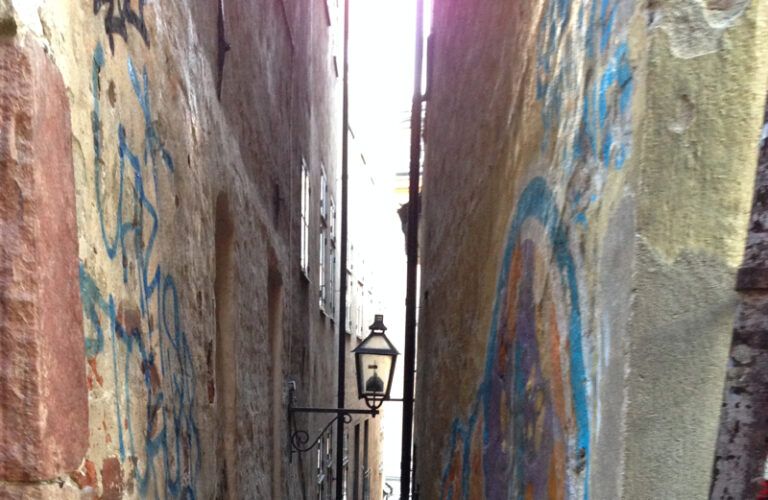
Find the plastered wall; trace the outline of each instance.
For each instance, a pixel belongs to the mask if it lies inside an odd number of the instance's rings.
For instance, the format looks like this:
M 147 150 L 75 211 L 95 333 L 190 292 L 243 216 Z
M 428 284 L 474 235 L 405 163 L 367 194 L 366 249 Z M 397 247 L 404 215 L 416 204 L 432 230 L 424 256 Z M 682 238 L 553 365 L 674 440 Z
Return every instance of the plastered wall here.
M 300 169 L 303 158 L 309 166 L 312 181 L 311 262 L 317 262 L 320 164 L 332 180 L 336 174 L 340 125 L 336 112 L 340 82 L 333 59 L 338 51 L 338 6 L 334 3 L 249 2 L 234 0 L 200 2 L 7 0 L 0 3 L 0 34 L 4 46 L 44 61 L 49 72 L 21 72 L 17 84 L 49 85 L 50 99 L 69 109 L 58 130 L 67 148 L 50 147 L 64 157 L 62 173 L 69 182 L 46 181 L 45 189 L 69 189 L 70 202 L 60 208 L 73 221 L 66 236 L 74 241 L 71 278 L 56 282 L 62 291 L 75 291 L 68 307 L 77 312 L 66 324 L 83 341 L 79 352 L 53 340 L 45 347 L 75 364 L 60 370 L 74 382 L 51 385 L 88 404 L 77 406 L 68 457 L 52 459 L 52 469 L 22 485 L 13 474 L 0 475 L 0 498 L 297 498 L 314 492 L 315 457 L 288 463 L 285 379 L 298 381 L 302 405 L 334 405 L 335 356 L 334 321 L 318 312 L 318 281 L 302 277 L 299 268 Z M 66 407 L 35 400 L 47 415 Z M 4 141 L 2 158 L 15 160 L 14 149 Z M 306 424 L 313 431 L 321 422 L 313 418 Z M 50 243 L 44 228 L 37 237 Z M 19 415 L 5 412 L 4 423 Z M 14 240 L 4 231 L 3 244 Z M 34 143 L 45 150 L 45 139 Z
M 417 482 L 424 498 L 705 498 L 708 494 L 731 327 L 735 312 L 735 273 L 744 247 L 765 89 L 765 6 L 758 2 L 637 2 L 626 0 L 513 2 L 437 1 L 434 7 L 429 67 L 422 226 L 422 275 L 417 412 Z

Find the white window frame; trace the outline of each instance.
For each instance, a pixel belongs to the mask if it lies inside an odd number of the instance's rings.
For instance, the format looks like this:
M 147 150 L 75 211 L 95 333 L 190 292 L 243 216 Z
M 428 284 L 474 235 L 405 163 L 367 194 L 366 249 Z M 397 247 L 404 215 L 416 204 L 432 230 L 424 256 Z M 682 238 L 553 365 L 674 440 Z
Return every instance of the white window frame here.
M 318 273 L 319 301 L 319 307 L 322 312 L 335 320 L 335 288 L 336 276 L 335 241 L 335 206 L 330 193 L 330 188 L 323 163 L 320 169 L 320 211 L 320 228 L 318 241 L 319 245 Z
M 328 206 L 328 201 L 329 189 L 324 167 L 321 163 L 320 176 L 320 216 L 323 223 L 327 226 Z
M 302 156 L 301 165 L 301 218 L 300 222 L 301 240 L 300 268 L 305 278 L 309 279 L 310 274 L 309 257 L 309 234 L 310 212 L 311 207 L 310 200 L 311 191 L 309 173 L 309 168 L 304 158 Z
M 336 312 L 335 308 L 336 304 L 336 276 L 337 266 L 335 242 L 331 238 L 328 243 L 329 245 L 329 263 L 327 271 L 328 285 L 328 289 L 326 292 L 326 312 L 330 315 L 332 320 L 336 321 Z
M 327 247 L 325 227 L 320 229 L 319 236 L 319 248 L 318 271 L 319 303 L 320 310 L 326 314 L 326 309 L 327 281 L 326 271 Z
M 329 216 L 328 220 L 329 232 L 331 242 L 335 244 L 336 234 L 336 210 L 334 201 L 332 196 L 329 196 Z
M 347 281 L 348 299 L 345 305 L 346 318 L 345 331 L 348 335 L 351 335 L 354 329 L 354 321 L 352 315 L 354 309 L 353 304 L 355 297 L 353 290 L 354 281 L 352 272 L 348 267 L 345 274 L 345 278 Z
M 326 240 L 328 247 L 328 257 L 326 273 L 326 281 L 327 285 L 326 296 L 326 311 L 335 322 L 336 316 L 336 283 L 337 271 L 335 223 L 336 214 L 334 201 L 330 193 L 327 198 L 328 202 L 328 216 L 326 229 L 328 236 Z
M 357 281 L 356 297 L 359 297 L 356 314 L 357 318 L 356 333 L 357 337 L 361 339 L 364 337 L 365 321 L 364 322 L 365 306 L 365 290 L 364 285 L 362 281 Z

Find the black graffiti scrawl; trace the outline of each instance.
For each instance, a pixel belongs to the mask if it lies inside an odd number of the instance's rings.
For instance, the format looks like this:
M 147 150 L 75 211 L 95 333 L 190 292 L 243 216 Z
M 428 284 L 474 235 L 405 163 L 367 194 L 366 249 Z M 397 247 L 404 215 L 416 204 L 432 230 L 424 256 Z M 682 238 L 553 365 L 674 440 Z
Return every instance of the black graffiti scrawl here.
M 109 37 L 109 45 L 112 53 L 114 53 L 114 35 L 118 35 L 127 41 L 128 37 L 128 25 L 133 26 L 148 47 L 150 43 L 147 29 L 144 18 L 144 6 L 147 0 L 93 0 L 93 9 L 94 15 L 98 15 L 104 8 L 105 16 L 105 30 Z M 137 3 L 135 10 L 132 4 Z

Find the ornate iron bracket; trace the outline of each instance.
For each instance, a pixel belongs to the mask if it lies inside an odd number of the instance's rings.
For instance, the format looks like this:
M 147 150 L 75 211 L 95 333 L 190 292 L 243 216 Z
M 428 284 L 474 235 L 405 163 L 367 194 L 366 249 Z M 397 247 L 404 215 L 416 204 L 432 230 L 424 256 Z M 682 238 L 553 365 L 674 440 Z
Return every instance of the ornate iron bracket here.
M 377 416 L 379 412 L 377 408 L 371 409 L 321 408 L 299 407 L 294 406 L 294 402 L 295 382 L 289 382 L 288 407 L 289 435 L 289 449 L 291 462 L 294 453 L 299 454 L 309 451 L 315 447 L 326 432 L 332 425 L 340 419 L 346 424 L 351 423 L 354 414 Z M 296 429 L 295 419 L 294 416 L 297 413 L 313 413 L 336 414 L 323 428 L 318 434 L 316 438 L 310 441 L 310 435 L 306 430 Z
M 293 453 L 301 453 L 309 451 L 315 447 L 325 433 L 338 419 L 342 419 L 345 424 L 352 422 L 352 415 L 348 413 L 344 412 L 339 414 L 332 418 L 328 423 L 319 433 L 317 437 L 310 444 L 306 444 L 310 441 L 308 432 L 303 430 L 293 430 L 290 437 L 291 451 Z

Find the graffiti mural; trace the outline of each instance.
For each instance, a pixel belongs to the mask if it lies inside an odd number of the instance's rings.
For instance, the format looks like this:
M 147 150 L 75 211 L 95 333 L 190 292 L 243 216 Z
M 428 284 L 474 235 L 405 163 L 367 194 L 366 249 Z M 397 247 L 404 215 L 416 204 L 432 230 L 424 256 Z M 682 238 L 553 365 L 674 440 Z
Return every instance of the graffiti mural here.
M 84 262 L 80 267 L 80 286 L 85 318 L 91 327 L 86 326 L 86 352 L 93 372 L 97 360 L 104 366 L 110 366 L 115 383 L 114 409 L 120 460 L 132 473 L 141 497 L 195 498 L 195 487 L 200 466 L 200 442 L 195 417 L 195 369 L 180 315 L 179 291 L 175 279 L 164 267 L 161 259 L 154 250 L 160 236 L 161 217 L 158 205 L 158 181 L 160 175 L 174 173 L 174 163 L 155 126 L 149 95 L 149 80 L 146 70 L 138 71 L 129 57 L 126 70 L 131 83 L 135 111 L 144 117 L 143 146 L 138 147 L 129 140 L 125 127 L 118 123 L 111 131 L 102 118 L 101 105 L 102 72 L 107 64 L 102 46 L 98 45 L 93 56 L 92 77 L 93 109 L 92 113 L 94 194 L 101 230 L 101 246 L 109 261 L 122 267 L 122 284 L 115 288 L 100 288 Z M 107 151 L 116 151 L 117 158 L 105 157 Z
M 554 148 L 554 158 L 566 173 L 580 176 L 583 181 L 573 183 L 568 199 L 575 206 L 572 216 L 578 223 L 586 223 L 586 209 L 600 197 L 607 173 L 611 170 L 621 170 L 630 154 L 631 124 L 630 104 L 634 88 L 633 73 L 628 54 L 628 23 L 634 8 L 632 1 L 604 0 L 577 2 L 570 0 L 548 0 L 539 24 L 536 45 L 536 99 L 541 102 L 541 117 L 544 133 L 541 143 L 542 152 Z
M 585 338 L 580 309 L 590 298 L 581 296 L 576 270 L 579 256 L 571 254 L 572 233 L 586 230 L 588 209 L 601 197 L 607 177 L 622 169 L 630 155 L 633 73 L 628 54 L 628 22 L 634 8 L 632 1 L 606 0 L 545 0 L 541 16 L 536 23 L 534 89 L 541 119 L 540 156 L 552 165 L 550 182 L 536 176 L 523 190 L 514 209 L 504 244 L 485 354 L 485 368 L 474 402 L 465 415 L 454 419 L 441 481 L 441 499 L 509 498 L 589 498 L 590 445 L 593 429 L 594 397 L 600 371 L 588 363 L 584 352 L 592 352 L 590 340 Z M 558 206 L 551 185 L 565 186 L 563 201 Z
M 144 18 L 144 9 L 146 0 L 136 0 L 138 10 L 134 10 L 132 3 L 133 0 L 93 0 L 93 11 L 94 15 L 98 15 L 103 8 L 105 31 L 109 38 L 110 49 L 114 54 L 114 36 L 118 35 L 127 41 L 128 37 L 128 27 L 132 26 L 138 33 L 146 45 L 150 45 L 148 30 Z
M 587 486 L 590 434 L 587 377 L 582 349 L 582 331 L 575 263 L 569 251 L 567 235 L 551 192 L 542 178 L 536 178 L 524 189 L 509 229 L 496 296 L 486 355 L 485 372 L 472 411 L 466 420 L 457 419 L 453 425 L 448 463 L 443 472 L 442 499 L 490 498 L 548 498 L 587 497 Z

